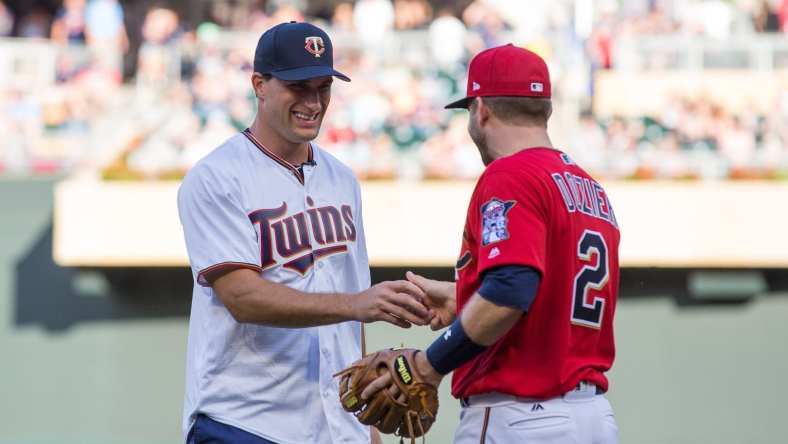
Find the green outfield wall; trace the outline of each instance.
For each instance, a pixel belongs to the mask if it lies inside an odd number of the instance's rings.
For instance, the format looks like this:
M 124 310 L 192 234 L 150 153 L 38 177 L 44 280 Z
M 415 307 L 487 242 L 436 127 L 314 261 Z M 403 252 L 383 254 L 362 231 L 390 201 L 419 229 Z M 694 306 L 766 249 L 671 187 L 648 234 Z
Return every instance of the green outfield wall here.
M 51 259 L 52 180 L 1 180 L 0 188 L 0 444 L 170 444 L 179 443 L 190 279 L 188 269 L 72 269 L 57 267 Z M 624 292 L 615 321 L 618 349 L 609 396 L 614 406 L 624 444 L 767 444 L 788 442 L 785 430 L 788 365 L 788 293 L 764 291 L 752 298 L 711 304 L 688 302 L 682 279 L 673 281 L 657 271 L 642 270 L 633 274 L 624 273 Z M 401 330 L 375 323 L 369 327 L 369 349 L 400 345 L 425 347 L 436 334 L 426 329 Z M 448 384 L 443 384 L 440 419 L 427 439 L 429 443 L 449 443 L 458 418 L 459 406 L 448 394 Z M 375 280 L 395 275 L 401 270 L 374 270 Z M 447 275 L 448 270 L 431 270 L 435 275 Z

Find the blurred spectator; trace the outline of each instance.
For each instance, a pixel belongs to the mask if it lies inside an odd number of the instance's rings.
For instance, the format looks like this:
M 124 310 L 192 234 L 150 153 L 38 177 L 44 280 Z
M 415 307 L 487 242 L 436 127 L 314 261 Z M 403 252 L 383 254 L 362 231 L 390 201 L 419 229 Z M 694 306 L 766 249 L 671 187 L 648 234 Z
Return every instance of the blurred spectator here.
M 694 18 L 700 22 L 701 30 L 704 34 L 714 38 L 723 39 L 730 36 L 733 29 L 735 19 L 734 15 L 735 13 L 734 6 L 729 3 L 716 0 L 709 0 L 698 3 L 695 7 L 690 9 L 690 13 Z
M 470 48 L 471 53 L 475 53 L 484 48 L 498 45 L 504 43 L 504 39 L 503 35 L 506 29 L 505 23 L 496 11 L 488 5 L 482 0 L 475 0 L 465 8 L 462 14 L 463 20 L 467 28 L 479 36 L 481 43 L 481 47 L 476 47 Z
M 304 21 L 303 6 L 300 8 L 290 3 L 281 2 L 283 3 L 277 7 L 272 15 L 271 14 L 270 26 L 280 23 L 292 21 L 296 21 L 299 22 Z
M 265 7 L 266 0 L 251 0 L 248 5 L 244 19 L 245 19 L 239 28 L 249 30 L 249 32 L 255 35 L 261 35 L 269 26 L 270 17 L 266 14 Z
M 161 7 L 152 7 L 146 14 L 142 28 L 142 35 L 144 43 L 158 45 L 165 45 L 173 42 L 178 35 L 179 31 L 179 19 L 176 13 L 172 9 Z
M 142 33 L 143 41 L 139 49 L 137 70 L 136 74 L 138 85 L 145 84 L 154 88 L 168 87 L 171 82 L 175 81 L 180 72 L 180 62 L 177 50 L 177 39 L 180 32 L 178 15 L 173 10 L 161 7 L 152 7 L 146 14 L 142 27 Z
M 785 118 L 778 113 L 760 119 L 756 138 L 757 148 L 756 158 L 754 163 L 756 167 L 773 173 L 781 165 L 788 165 L 788 125 Z
M 129 45 L 128 38 L 124 23 L 124 16 L 122 7 L 117 0 L 89 0 L 85 12 L 85 22 L 87 41 L 90 46 L 110 52 L 120 54 L 128 50 Z
M 752 18 L 754 30 L 757 32 L 780 32 L 780 24 L 779 17 L 769 0 L 760 0 L 756 7 Z
M 23 91 L 18 89 L 8 89 L 3 92 L 0 102 L 0 113 L 3 117 L 0 121 L 0 128 L 4 135 L 2 148 L 0 148 L 0 162 L 3 170 L 15 173 L 27 173 L 31 168 L 31 149 L 30 145 L 37 130 L 41 125 L 41 109 L 34 99 Z
M 394 23 L 394 28 L 398 30 L 403 30 L 425 28 L 429 23 L 432 18 L 432 8 L 426 0 L 394 0 L 394 12 L 395 16 Z
M 338 31 L 350 32 L 354 30 L 353 16 L 354 12 L 353 4 L 348 2 L 341 2 L 335 6 L 331 21 L 332 29 Z
M 100 77 L 101 82 L 107 81 L 118 84 L 122 81 L 123 65 L 123 56 L 129 49 L 129 42 L 124 23 L 123 9 L 117 0 L 89 0 L 86 11 L 87 44 L 91 57 L 91 65 L 90 75 Z
M 781 0 L 779 5 L 778 14 L 780 26 L 780 30 L 785 33 L 788 32 L 788 0 Z
M 0 37 L 7 37 L 11 35 L 13 31 L 14 22 L 14 18 L 13 14 L 7 7 L 4 2 L 0 0 Z
M 714 0 L 685 5 L 691 18 L 685 18 L 684 24 L 696 25 L 694 21 L 698 20 L 699 31 L 718 32 L 718 36 L 728 31 L 731 18 L 728 9 L 717 1 Z M 674 33 L 680 25 L 657 4 L 653 4 L 642 16 L 631 18 L 637 34 L 656 35 Z M 692 13 L 708 13 L 708 16 L 697 16 Z
M 394 23 L 394 9 L 390 0 L 359 0 L 355 3 L 353 19 L 355 28 L 358 34 L 358 38 L 365 46 L 371 52 L 379 51 L 380 46 L 384 39 L 392 30 Z
M 590 36 L 586 44 L 591 66 L 593 70 L 600 69 L 608 69 L 612 68 L 612 50 L 614 34 L 613 21 L 611 16 L 606 15 L 597 23 Z
M 17 33 L 19 37 L 28 38 L 47 38 L 49 35 L 51 17 L 47 10 L 40 5 L 36 4 L 29 13 L 21 18 Z
M 457 18 L 447 9 L 443 9 L 438 13 L 438 17 L 432 21 L 429 27 L 429 45 L 432 57 L 440 66 L 447 67 L 460 63 L 465 57 L 465 47 L 467 31 L 463 23 Z
M 85 0 L 65 0 L 62 7 L 57 12 L 51 28 L 51 37 L 53 41 L 63 44 L 82 44 L 86 42 Z
M 755 129 L 749 125 L 755 122 L 743 122 L 741 116 L 726 116 L 722 121 L 718 140 L 720 152 L 729 163 L 731 168 L 735 171 L 741 171 L 751 168 L 755 153 Z

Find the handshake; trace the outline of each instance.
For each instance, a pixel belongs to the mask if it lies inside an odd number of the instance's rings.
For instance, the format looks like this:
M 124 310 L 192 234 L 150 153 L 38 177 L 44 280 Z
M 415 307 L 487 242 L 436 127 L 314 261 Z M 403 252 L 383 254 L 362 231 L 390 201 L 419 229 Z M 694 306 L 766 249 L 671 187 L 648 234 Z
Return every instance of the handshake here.
M 411 442 L 427 433 L 434 422 L 438 411 L 438 387 L 443 376 L 435 371 L 427 360 L 424 352 L 414 349 L 388 349 L 369 354 L 333 376 L 340 378 L 339 388 L 340 402 L 345 410 L 353 413 L 362 424 L 374 426 L 382 433 L 410 438 Z M 365 293 L 378 294 L 376 307 L 380 311 L 371 320 L 384 320 L 407 329 L 411 324 L 428 325 L 435 331 L 451 324 L 456 316 L 455 283 L 431 280 L 408 271 L 406 281 L 384 282 L 372 287 Z
M 352 298 L 353 304 L 354 319 L 364 322 L 384 321 L 403 328 L 409 328 L 412 324 L 419 325 L 430 325 L 433 330 L 439 330 L 451 324 L 456 316 L 455 283 L 429 279 L 411 272 L 406 272 L 406 280 L 390 281 L 381 282 L 360 293 Z

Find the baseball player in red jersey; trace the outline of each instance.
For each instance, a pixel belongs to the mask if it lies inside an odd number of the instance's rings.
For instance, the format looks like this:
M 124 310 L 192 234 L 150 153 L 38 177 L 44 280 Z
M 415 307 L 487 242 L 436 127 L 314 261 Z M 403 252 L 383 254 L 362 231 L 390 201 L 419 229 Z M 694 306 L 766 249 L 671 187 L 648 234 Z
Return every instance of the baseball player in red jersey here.
M 618 293 L 619 269 L 618 262 L 619 228 L 606 191 L 564 153 L 552 147 L 546 128 L 551 111 L 551 86 L 546 65 L 538 55 L 510 44 L 483 51 L 471 60 L 466 97 L 446 107 L 470 109 L 468 129 L 486 166 L 471 197 L 456 272 L 456 283 L 434 281 L 408 272 L 406 277 L 424 290 L 433 313 L 432 329 L 450 327 L 423 353 L 417 353 L 414 366 L 437 385 L 446 374 L 453 371 L 452 394 L 460 400 L 463 408 L 454 443 L 560 443 L 603 444 L 618 443 L 618 431 L 612 409 L 604 394 L 609 389 L 605 372 L 611 368 L 614 357 L 613 317 Z M 383 387 L 398 395 L 387 374 L 377 379 L 361 395 L 366 398 Z

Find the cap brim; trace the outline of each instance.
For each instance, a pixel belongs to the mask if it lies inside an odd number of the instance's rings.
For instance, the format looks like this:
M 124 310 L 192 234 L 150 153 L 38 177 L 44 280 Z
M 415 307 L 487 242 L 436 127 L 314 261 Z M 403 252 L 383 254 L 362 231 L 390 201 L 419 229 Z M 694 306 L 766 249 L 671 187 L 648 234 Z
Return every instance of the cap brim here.
M 468 109 L 470 102 L 475 98 L 473 97 L 465 97 L 461 99 L 444 106 L 444 109 L 455 109 L 459 108 L 464 109 Z
M 345 81 L 349 82 L 350 78 L 338 71 L 326 66 L 309 66 L 305 67 L 302 67 L 276 71 L 272 71 L 270 74 L 281 80 L 290 81 L 295 81 L 306 80 L 319 77 L 333 76 Z

